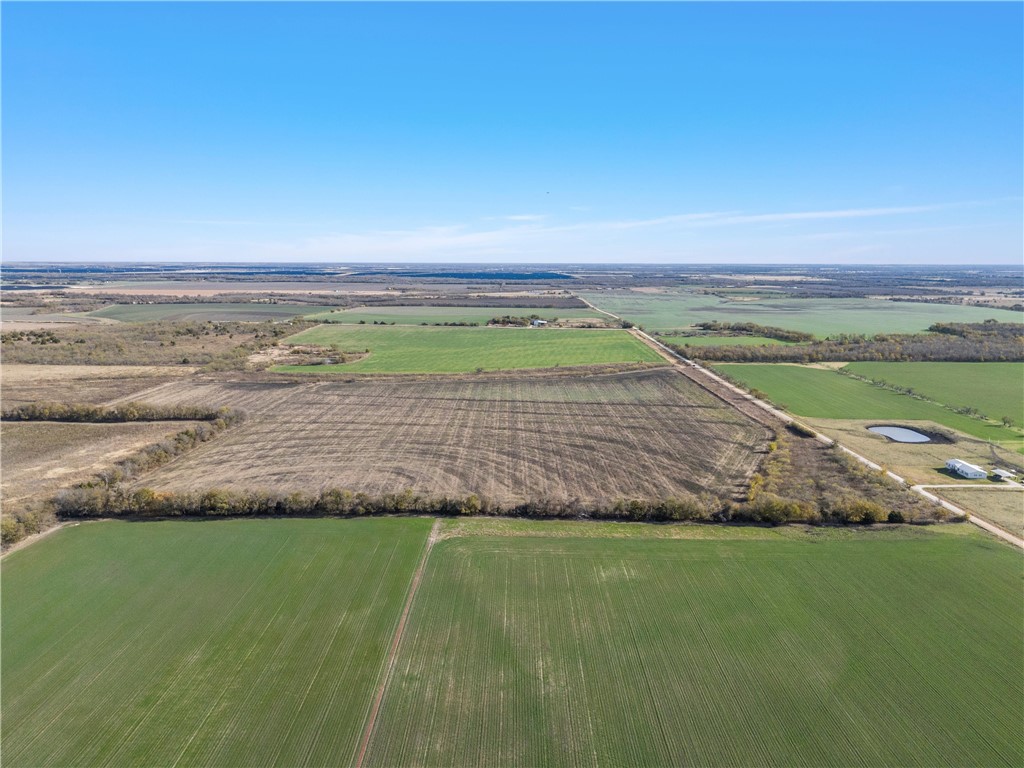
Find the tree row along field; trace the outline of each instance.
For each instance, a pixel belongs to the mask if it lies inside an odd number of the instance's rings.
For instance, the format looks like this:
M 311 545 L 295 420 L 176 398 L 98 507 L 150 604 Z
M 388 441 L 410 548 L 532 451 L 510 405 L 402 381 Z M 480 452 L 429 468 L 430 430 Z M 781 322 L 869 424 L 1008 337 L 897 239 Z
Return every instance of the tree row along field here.
M 1017 426 L 1024 426 L 1024 364 L 1018 363 L 875 362 L 856 362 L 843 366 L 845 370 L 862 377 L 912 389 L 920 395 L 952 407 L 972 408 L 997 421 L 1007 415 Z
M 506 370 L 617 363 L 660 362 L 658 354 L 624 330 L 469 328 L 350 326 L 334 324 L 324 324 L 289 337 L 283 343 L 293 345 L 315 345 L 335 348 L 342 352 L 369 352 L 368 356 L 353 363 L 330 365 L 278 365 L 272 370 L 285 372 L 346 373 L 464 373 L 479 370 Z
M 670 340 L 679 347 L 691 346 L 703 347 L 708 346 L 742 346 L 787 345 L 792 343 L 762 336 L 697 336 L 675 337 Z
M 200 524 L 107 522 L 66 529 L 3 560 L 2 748 L 5 766 L 101 765 L 343 765 L 351 762 L 394 628 L 432 523 L 424 519 L 344 521 L 219 521 Z
M 831 419 L 884 419 L 927 420 L 985 440 L 1020 446 L 1022 438 L 1017 431 L 955 412 L 936 403 L 924 401 L 845 376 L 833 370 L 784 364 L 716 364 L 714 368 L 749 387 L 757 390 L 798 416 Z M 958 372 L 957 366 L 973 364 L 953 363 L 935 363 L 945 374 L 931 386 L 937 397 L 946 397 L 955 388 L 962 391 L 964 386 L 971 386 L 980 393 L 988 393 L 987 374 L 971 378 L 971 385 Z M 1020 405 L 1004 401 L 998 392 L 1004 387 L 1002 370 L 1010 378 L 1019 375 L 1014 371 L 1021 366 L 1015 363 L 985 363 L 976 365 L 1008 367 L 992 371 L 994 386 L 990 394 L 979 394 L 983 400 L 997 402 L 1015 411 Z M 1005 414 L 987 414 L 996 419 Z M 913 363 L 897 365 L 919 365 Z
M 5 512 L 10 513 L 18 506 L 29 503 L 29 499 L 41 502 L 61 488 L 86 479 L 134 450 L 156 442 L 179 430 L 188 424 L 162 422 L 106 424 L 6 422 L 0 425 L 0 441 L 3 447 L 3 469 L 2 488 Z
M 1002 322 L 1023 322 L 1022 313 L 995 308 L 902 302 L 863 298 L 769 298 L 754 300 L 735 300 L 691 291 L 667 289 L 656 293 L 643 293 L 627 290 L 603 291 L 582 291 L 579 295 L 595 306 L 651 330 L 680 330 L 704 321 L 749 322 L 811 333 L 820 338 L 845 333 L 872 335 L 883 333 L 921 333 L 934 323 L 947 322 L 975 323 L 994 318 Z
M 731 496 L 744 486 L 769 438 L 768 432 L 673 371 L 657 369 L 635 373 L 556 378 L 471 379 L 286 383 L 170 383 L 144 393 L 145 402 L 158 406 L 180 404 L 227 405 L 247 411 L 247 421 L 217 440 L 144 477 L 141 482 L 154 490 L 195 491 L 215 487 L 233 490 L 312 491 L 334 487 L 372 494 L 392 493 L 408 489 L 425 494 L 476 495 L 504 503 L 543 499 L 613 500 L 617 498 L 660 498 L 707 491 Z
M 871 530 L 453 520 L 440 525 L 441 541 L 430 550 L 363 765 L 560 765 L 1019 765 L 1024 758 L 1019 714 L 1024 704 L 1024 645 L 1019 553 L 965 526 Z M 354 765 L 416 565 L 424 554 L 430 519 L 366 520 L 222 520 L 202 522 L 97 522 L 67 528 L 3 560 L 2 747 L 5 765 Z

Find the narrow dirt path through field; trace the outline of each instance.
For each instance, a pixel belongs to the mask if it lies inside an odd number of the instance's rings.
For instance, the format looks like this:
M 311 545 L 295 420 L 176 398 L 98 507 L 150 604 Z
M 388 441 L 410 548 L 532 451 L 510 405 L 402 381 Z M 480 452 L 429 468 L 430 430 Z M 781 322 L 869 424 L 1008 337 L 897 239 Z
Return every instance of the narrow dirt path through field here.
M 392 640 L 379 685 L 375 693 L 374 699 L 360 743 L 354 768 L 362 768 L 368 746 L 373 735 L 377 718 L 382 701 L 395 664 L 409 614 L 425 568 L 431 549 L 440 536 L 441 519 L 435 519 L 422 556 L 411 581 L 407 598 Z

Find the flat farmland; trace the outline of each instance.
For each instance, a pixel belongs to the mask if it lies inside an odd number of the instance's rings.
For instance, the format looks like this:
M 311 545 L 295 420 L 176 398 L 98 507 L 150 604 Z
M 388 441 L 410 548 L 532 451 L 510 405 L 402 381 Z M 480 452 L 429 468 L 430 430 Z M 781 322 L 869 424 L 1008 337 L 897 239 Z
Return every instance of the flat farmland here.
M 1024 537 L 1024 490 L 1005 488 L 950 488 L 934 489 L 933 492 L 966 510 L 1020 537 Z
M 5 766 L 257 765 L 342 765 L 351 764 L 388 647 L 432 522 L 424 519 L 379 519 L 371 520 L 225 520 L 196 523 L 90 523 L 67 528 L 3 560 L 2 748 Z
M 636 362 L 662 362 L 657 353 L 624 330 L 541 329 L 525 328 L 468 328 L 351 326 L 324 324 L 289 337 L 283 344 L 331 346 L 343 352 L 370 352 L 365 358 L 343 365 L 277 365 L 272 370 L 285 372 L 402 373 L 463 373 L 478 370 L 506 370 Z
M 36 501 L 46 499 L 64 487 L 87 479 L 133 451 L 160 440 L 190 426 L 190 422 L 149 422 L 96 424 L 84 423 L 24 422 L 5 422 L 0 425 L 0 441 L 3 470 L 1 489 L 6 510 L 30 497 Z
M 443 540 L 432 549 L 368 749 L 366 766 L 499 765 L 503 766 L 690 765 L 715 766 L 1020 765 L 1024 758 L 1020 713 L 1024 707 L 1024 610 L 1019 552 L 964 527 L 876 531 L 816 530 L 714 529 L 714 539 L 669 541 L 587 537 L 584 523 L 577 538 L 486 537 Z M 520 521 L 516 530 L 543 526 Z
M 918 333 L 938 322 L 978 323 L 990 318 L 1005 322 L 1021 322 L 1021 313 L 1003 309 L 890 301 L 878 299 L 792 298 L 770 298 L 754 300 L 735 300 L 688 291 L 667 291 L 659 293 L 643 293 L 627 290 L 580 292 L 581 297 L 598 307 L 652 330 L 682 329 L 703 321 L 714 321 L 735 323 L 748 322 L 806 332 L 822 337 L 842 333 L 861 333 L 869 336 L 881 333 Z
M 144 478 L 147 486 L 162 490 L 200 490 L 213 486 L 231 489 L 315 490 L 336 487 L 376 494 L 410 490 L 423 494 L 462 495 L 473 493 L 494 501 L 518 503 L 532 498 L 607 501 L 619 498 L 658 498 L 705 490 L 732 493 L 745 483 L 767 441 L 767 431 L 671 370 L 655 369 L 633 373 L 583 376 L 452 378 L 411 381 L 296 382 L 272 384 L 218 383 L 168 384 L 148 392 L 145 401 L 157 405 L 183 403 L 238 407 L 250 415 L 241 426 Z
M 608 317 L 588 308 L 548 308 L 497 306 L 493 307 L 445 307 L 423 306 L 378 306 L 322 312 L 306 316 L 311 320 L 331 323 L 352 324 L 380 322 L 402 325 L 411 325 L 447 323 L 477 323 L 484 325 L 493 318 L 502 316 L 525 317 L 536 315 L 543 319 L 589 318 L 602 321 Z
M 998 420 L 1007 415 L 1018 426 L 1024 425 L 1024 363 L 1006 362 L 964 363 L 958 362 L 857 362 L 847 364 L 844 368 L 860 376 L 912 388 L 925 397 L 952 407 L 974 407 L 991 418 Z
M 833 370 L 785 364 L 716 364 L 713 368 L 759 391 L 798 416 L 829 419 L 869 419 L 930 421 L 981 439 L 1020 447 L 1023 439 L 1019 433 L 999 425 L 956 413 L 940 405 L 920 400 L 844 376 Z M 984 387 L 983 382 L 978 382 L 979 389 Z
M 292 305 L 257 302 L 250 303 L 232 302 L 198 302 L 194 303 L 170 303 L 114 305 L 90 312 L 87 317 L 100 318 L 122 322 L 146 322 L 159 321 L 174 322 L 197 321 L 249 321 L 282 320 L 313 312 L 326 311 L 330 307 L 299 304 Z
M 4 363 L 0 368 L 0 392 L 3 408 L 30 402 L 47 401 L 99 404 L 129 396 L 136 392 L 191 374 L 196 368 L 184 366 L 133 365 L 43 365 Z

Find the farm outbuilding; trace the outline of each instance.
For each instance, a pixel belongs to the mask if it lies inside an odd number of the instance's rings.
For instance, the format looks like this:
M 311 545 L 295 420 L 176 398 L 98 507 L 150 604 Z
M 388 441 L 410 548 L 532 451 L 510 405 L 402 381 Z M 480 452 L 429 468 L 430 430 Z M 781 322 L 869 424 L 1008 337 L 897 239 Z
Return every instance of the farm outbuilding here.
M 946 468 L 957 473 L 966 478 L 971 479 L 983 479 L 987 477 L 988 473 L 982 468 L 959 459 L 950 459 L 946 461 Z
M 1000 469 L 993 469 L 993 474 L 999 478 L 1004 481 L 1013 481 L 1015 477 L 1015 473 L 1011 471 Z
M 543 320 L 539 319 L 535 319 L 530 323 L 534 327 L 539 327 L 547 325 L 548 321 Z

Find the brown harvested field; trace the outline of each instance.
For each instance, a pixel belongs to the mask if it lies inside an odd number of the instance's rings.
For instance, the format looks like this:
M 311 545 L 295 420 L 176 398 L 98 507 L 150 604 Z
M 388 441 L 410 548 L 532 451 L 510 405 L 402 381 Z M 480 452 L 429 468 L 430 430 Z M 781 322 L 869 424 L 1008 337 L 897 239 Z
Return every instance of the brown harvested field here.
M 146 477 L 142 484 L 160 490 L 188 491 L 217 487 L 235 490 L 315 491 L 335 487 L 376 494 L 409 490 L 422 494 L 457 495 L 473 494 L 506 504 L 533 499 L 578 499 L 583 502 L 633 498 L 655 499 L 707 490 L 732 495 L 743 489 L 771 434 L 674 371 L 661 369 L 621 374 L 568 377 L 437 378 L 419 381 L 381 381 L 266 383 L 170 383 L 147 393 L 145 401 L 155 404 L 191 403 L 242 408 L 249 416 L 242 425 Z
M 3 470 L 1 489 L 4 502 L 4 510 L 8 512 L 31 503 L 46 500 L 62 488 L 87 479 L 135 450 L 156 442 L 185 428 L 190 422 L 161 422 L 105 424 L 38 422 L 5 422 L 0 425 L 0 454 Z
M 45 401 L 102 404 L 115 399 L 131 398 L 133 394 L 192 373 L 196 368 L 183 366 L 34 365 L 13 363 L 0 366 L 0 401 L 5 408 L 31 402 Z
M 936 494 L 959 506 L 967 511 L 992 523 L 1017 536 L 1024 536 L 1024 490 L 1005 487 L 952 488 L 938 488 L 931 490 Z

